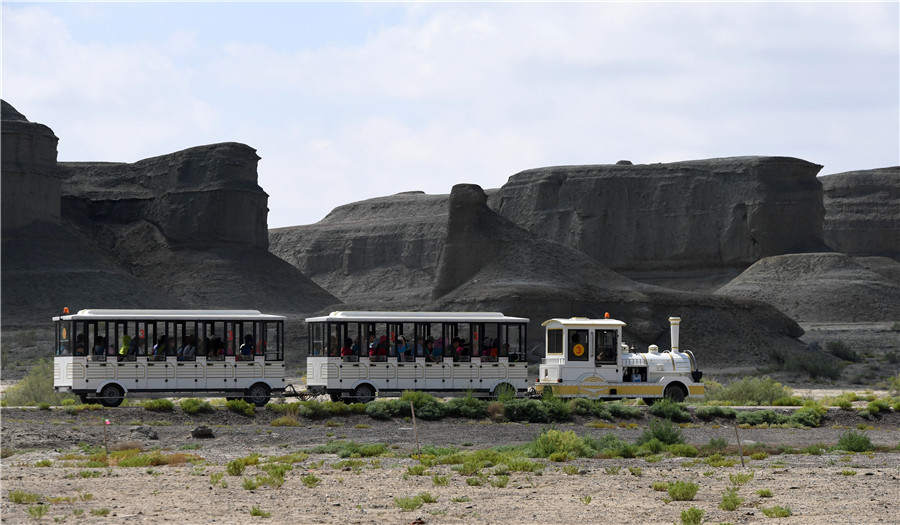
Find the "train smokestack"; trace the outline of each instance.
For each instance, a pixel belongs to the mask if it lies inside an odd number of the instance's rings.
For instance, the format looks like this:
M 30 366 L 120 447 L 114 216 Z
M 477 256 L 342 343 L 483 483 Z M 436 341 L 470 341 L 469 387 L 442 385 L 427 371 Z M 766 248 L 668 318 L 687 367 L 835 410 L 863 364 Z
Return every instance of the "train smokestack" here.
M 669 320 L 671 327 L 671 352 L 679 352 L 679 327 L 681 319 L 678 317 L 670 317 Z

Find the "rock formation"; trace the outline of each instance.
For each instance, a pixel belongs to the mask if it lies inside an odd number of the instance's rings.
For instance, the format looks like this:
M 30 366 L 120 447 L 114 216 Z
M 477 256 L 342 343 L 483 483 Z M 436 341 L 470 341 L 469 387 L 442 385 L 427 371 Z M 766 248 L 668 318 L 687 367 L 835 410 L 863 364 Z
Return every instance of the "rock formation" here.
M 614 269 L 642 270 L 746 267 L 763 257 L 791 252 L 822 244 L 822 189 L 815 175 L 822 167 L 793 157 L 735 157 L 648 165 L 627 165 L 562 166 L 527 170 L 512 176 L 500 190 L 492 205 L 500 214 L 535 234 L 573 247 Z
M 441 257 L 435 290 L 435 303 L 442 309 L 473 310 L 498 310 L 510 314 L 530 317 L 529 338 L 536 347 L 541 341 L 540 323 L 551 317 L 590 316 L 602 317 L 606 312 L 627 322 L 628 341 L 644 347 L 650 344 L 668 345 L 668 316 L 676 315 L 684 318 L 686 348 L 694 349 L 707 366 L 735 366 L 763 359 L 775 346 L 790 351 L 803 351 L 804 345 L 795 340 L 804 333 L 795 322 L 764 303 L 663 289 L 629 280 L 583 253 L 568 246 L 541 238 L 520 228 L 488 207 L 486 194 L 475 185 L 456 185 L 451 193 L 447 237 Z M 738 354 L 732 348 L 742 348 Z
M 827 244 L 837 251 L 851 255 L 865 256 L 872 255 L 884 255 L 900 260 L 900 166 L 880 169 L 848 172 L 820 177 L 824 192 L 825 219 L 824 226 L 824 237 Z
M 436 270 L 447 229 L 447 196 L 413 192 L 356 202 L 338 207 L 323 220 L 313 225 L 282 228 L 270 230 L 270 251 L 294 265 L 305 275 L 344 301 L 379 309 L 396 309 L 408 304 L 426 304 L 432 293 Z
M 339 301 L 307 279 L 298 270 L 268 252 L 266 193 L 257 185 L 256 152 L 246 145 L 229 143 L 198 147 L 133 163 L 56 163 L 56 138 L 48 127 L 32 123 L 3 101 L 3 161 L 2 314 L 5 331 L 15 325 L 49 328 L 50 317 L 59 314 L 65 305 L 74 310 L 87 307 L 128 308 L 251 308 L 301 316 Z
M 6 101 L 0 101 L 0 116 L 2 132 L 2 190 L 2 229 L 7 230 L 19 228 L 37 221 L 59 224 L 60 216 L 60 180 L 54 173 L 57 157 L 57 138 L 49 127 L 29 121 Z
M 858 322 L 895 321 L 900 318 L 900 281 L 891 275 L 900 272 L 900 264 L 890 259 L 881 262 L 869 261 L 870 270 L 847 255 L 838 253 L 818 253 L 814 254 L 793 254 L 771 257 L 760 260 L 715 293 L 722 295 L 749 298 L 767 302 L 799 322 Z

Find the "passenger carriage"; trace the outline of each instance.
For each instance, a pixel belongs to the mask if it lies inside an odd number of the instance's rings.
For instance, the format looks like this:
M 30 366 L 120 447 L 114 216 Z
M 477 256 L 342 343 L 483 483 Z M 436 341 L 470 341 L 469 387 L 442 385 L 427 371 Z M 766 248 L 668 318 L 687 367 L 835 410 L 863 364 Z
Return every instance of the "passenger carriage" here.
M 467 392 L 480 396 L 521 393 L 528 388 L 527 365 L 525 354 L 527 319 L 489 312 L 386 312 L 346 311 L 308 319 L 309 343 L 307 362 L 307 388 L 313 394 L 329 394 L 332 398 L 367 402 L 382 394 L 398 394 L 405 390 L 418 390 L 447 395 Z
M 76 394 L 85 402 L 97 401 L 108 407 L 119 406 L 126 395 L 149 397 L 188 396 L 242 398 L 259 406 L 265 405 L 273 395 L 285 390 L 284 338 L 284 317 L 264 314 L 254 310 L 134 310 L 88 309 L 70 315 L 67 308 L 63 315 L 54 318 L 57 354 L 54 359 L 54 391 Z

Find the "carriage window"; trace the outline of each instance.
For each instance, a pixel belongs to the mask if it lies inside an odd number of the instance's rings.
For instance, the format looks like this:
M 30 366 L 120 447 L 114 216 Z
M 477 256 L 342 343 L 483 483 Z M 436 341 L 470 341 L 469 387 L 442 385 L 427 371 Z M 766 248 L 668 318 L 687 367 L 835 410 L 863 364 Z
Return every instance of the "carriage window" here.
M 325 341 L 325 323 L 314 323 L 309 326 L 310 336 L 310 342 L 309 355 L 316 356 L 324 355 Z
M 547 349 L 546 351 L 548 355 L 561 355 L 563 352 L 563 329 L 547 329 Z
M 616 350 L 618 342 L 617 330 L 595 330 L 595 353 L 597 363 L 615 363 L 616 359 Z
M 568 351 L 567 356 L 569 361 L 587 361 L 589 356 L 588 347 L 588 330 L 584 329 L 575 330 L 571 329 L 568 332 L 569 338 Z

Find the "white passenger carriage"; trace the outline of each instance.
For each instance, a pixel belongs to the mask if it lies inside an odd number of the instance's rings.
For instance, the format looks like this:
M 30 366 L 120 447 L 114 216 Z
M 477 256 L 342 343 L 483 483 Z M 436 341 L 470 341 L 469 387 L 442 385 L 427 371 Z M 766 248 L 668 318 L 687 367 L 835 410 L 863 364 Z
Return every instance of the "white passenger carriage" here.
M 57 354 L 54 359 L 54 391 L 79 395 L 83 402 L 96 401 L 111 407 L 120 405 L 125 395 L 153 397 L 190 396 L 242 398 L 259 406 L 266 405 L 272 394 L 285 391 L 285 378 L 283 317 L 263 314 L 254 310 L 130 310 L 90 309 L 69 315 L 67 308 L 62 316 L 55 317 Z
M 573 318 L 549 320 L 542 324 L 546 328 L 545 353 L 534 389 L 540 392 L 549 387 L 558 397 L 614 398 L 641 397 L 649 404 L 664 397 L 680 402 L 687 397 L 702 397 L 705 393 L 704 385 L 700 381 L 703 374 L 697 368 L 693 353 L 679 348 L 679 318 L 670 317 L 672 350 L 660 352 L 656 345 L 651 345 L 646 353 L 640 353 L 622 342 L 624 322 L 610 319 L 608 313 L 604 319 Z
M 470 393 L 483 396 L 522 392 L 528 388 L 527 365 L 525 353 L 527 319 L 486 312 L 384 312 L 346 311 L 308 319 L 309 343 L 307 362 L 307 389 L 314 394 L 328 394 L 336 400 L 341 398 L 366 402 L 381 394 L 398 394 L 405 390 L 420 390 L 439 394 Z

